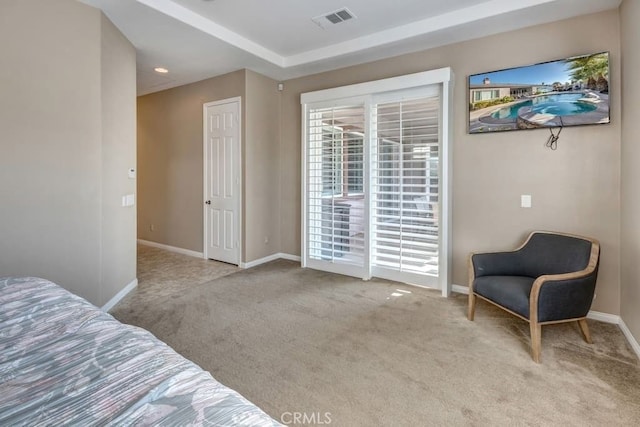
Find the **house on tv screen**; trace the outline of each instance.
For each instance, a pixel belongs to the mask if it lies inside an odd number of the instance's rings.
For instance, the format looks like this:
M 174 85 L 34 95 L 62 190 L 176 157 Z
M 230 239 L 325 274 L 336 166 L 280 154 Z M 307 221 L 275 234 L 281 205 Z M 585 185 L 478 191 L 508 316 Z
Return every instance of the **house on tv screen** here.
M 551 85 L 547 85 L 543 83 L 539 85 L 525 84 L 495 83 L 491 83 L 491 79 L 485 77 L 482 84 L 470 85 L 470 102 L 475 103 L 485 101 L 490 101 L 510 97 L 515 99 L 527 96 L 538 95 L 550 92 L 558 89 Z M 578 91 L 581 87 L 577 87 Z M 563 88 L 562 90 L 567 90 Z

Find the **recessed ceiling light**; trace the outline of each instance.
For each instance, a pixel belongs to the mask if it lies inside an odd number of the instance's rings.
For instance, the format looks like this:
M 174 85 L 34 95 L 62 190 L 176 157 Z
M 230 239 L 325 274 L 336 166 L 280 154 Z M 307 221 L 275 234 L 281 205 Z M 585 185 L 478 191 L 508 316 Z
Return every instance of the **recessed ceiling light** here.
M 153 70 L 159 73 L 165 74 L 169 72 L 169 70 L 165 68 L 161 67 L 157 67 Z

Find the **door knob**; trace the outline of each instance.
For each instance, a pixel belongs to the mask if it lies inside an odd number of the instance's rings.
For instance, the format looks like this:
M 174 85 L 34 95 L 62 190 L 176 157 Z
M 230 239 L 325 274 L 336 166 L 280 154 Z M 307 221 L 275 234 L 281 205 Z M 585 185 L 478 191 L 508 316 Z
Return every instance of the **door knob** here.
M 210 205 L 211 205 L 211 200 L 207 200 L 205 203 L 205 204 Z

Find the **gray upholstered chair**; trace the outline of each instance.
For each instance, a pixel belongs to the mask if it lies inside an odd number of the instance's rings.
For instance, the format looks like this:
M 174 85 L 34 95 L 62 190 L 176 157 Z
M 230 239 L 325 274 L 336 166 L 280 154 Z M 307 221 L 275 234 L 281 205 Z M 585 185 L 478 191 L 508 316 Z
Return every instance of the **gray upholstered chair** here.
M 469 296 L 468 317 L 470 321 L 474 319 L 477 296 L 530 323 L 532 354 L 533 361 L 540 363 L 541 345 L 541 325 L 556 323 L 577 321 L 585 341 L 591 343 L 586 317 L 593 300 L 599 264 L 599 242 L 590 238 L 551 232 L 536 231 L 531 233 L 523 245 L 514 251 L 489 253 L 471 253 L 469 260 Z

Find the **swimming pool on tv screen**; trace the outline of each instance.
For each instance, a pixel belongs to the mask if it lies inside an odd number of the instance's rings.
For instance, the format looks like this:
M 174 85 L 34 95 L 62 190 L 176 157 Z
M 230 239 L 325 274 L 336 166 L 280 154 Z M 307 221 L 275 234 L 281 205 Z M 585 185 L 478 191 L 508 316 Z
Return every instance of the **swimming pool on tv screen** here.
M 511 106 L 502 108 L 491 114 L 491 117 L 498 119 L 517 119 L 518 115 L 518 110 L 523 107 L 532 107 L 531 111 L 535 113 L 563 116 L 580 114 L 593 111 L 598 107 L 594 104 L 587 101 L 578 101 L 585 95 L 572 93 L 574 94 L 557 94 L 540 96 Z

